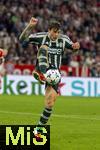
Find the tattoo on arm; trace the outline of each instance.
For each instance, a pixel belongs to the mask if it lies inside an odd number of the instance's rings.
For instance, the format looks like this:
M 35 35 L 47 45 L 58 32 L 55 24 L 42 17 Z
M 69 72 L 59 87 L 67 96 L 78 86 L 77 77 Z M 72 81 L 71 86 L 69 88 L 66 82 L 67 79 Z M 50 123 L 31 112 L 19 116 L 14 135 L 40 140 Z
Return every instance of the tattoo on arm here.
M 28 25 L 23 31 L 20 36 L 19 39 L 21 41 L 27 39 L 33 28 Z

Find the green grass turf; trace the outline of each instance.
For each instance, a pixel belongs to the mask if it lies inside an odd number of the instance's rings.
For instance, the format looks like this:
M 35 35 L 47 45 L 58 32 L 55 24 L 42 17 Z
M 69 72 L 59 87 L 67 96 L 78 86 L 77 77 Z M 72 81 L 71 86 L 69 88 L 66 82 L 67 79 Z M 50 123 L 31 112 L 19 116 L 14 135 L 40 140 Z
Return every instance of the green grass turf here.
M 49 150 L 100 150 L 100 98 L 96 98 L 68 97 L 58 97 L 57 101 L 56 101 L 52 116 L 51 117 L 48 123 L 49 124 L 51 125 L 51 149 Z M 42 96 L 24 96 L 26 95 L 18 96 L 14 96 L 0 95 L 0 125 L 5 124 L 3 125 L 9 124 L 13 125 L 14 124 L 22 124 L 30 125 L 37 124 L 37 123 L 39 119 L 39 115 L 42 111 L 44 104 L 43 99 L 45 98 Z

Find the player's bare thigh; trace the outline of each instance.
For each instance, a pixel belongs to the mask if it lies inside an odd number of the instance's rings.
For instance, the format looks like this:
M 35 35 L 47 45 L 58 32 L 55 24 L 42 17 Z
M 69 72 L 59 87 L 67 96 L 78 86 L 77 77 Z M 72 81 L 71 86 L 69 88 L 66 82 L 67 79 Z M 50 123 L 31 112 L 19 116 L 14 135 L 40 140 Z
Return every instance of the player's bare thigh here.
M 55 102 L 58 95 L 56 91 L 50 86 L 47 86 L 45 94 L 45 107 L 48 108 L 52 108 Z

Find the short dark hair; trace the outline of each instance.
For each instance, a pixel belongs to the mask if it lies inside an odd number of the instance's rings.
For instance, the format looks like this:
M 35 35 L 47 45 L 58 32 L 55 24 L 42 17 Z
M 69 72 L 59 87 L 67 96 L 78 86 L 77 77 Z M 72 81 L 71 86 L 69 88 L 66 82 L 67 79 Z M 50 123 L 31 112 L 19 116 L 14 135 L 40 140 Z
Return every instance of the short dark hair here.
M 51 20 L 49 24 L 48 29 L 52 30 L 50 29 L 54 28 L 58 30 L 62 27 L 61 26 L 60 22 L 55 20 Z

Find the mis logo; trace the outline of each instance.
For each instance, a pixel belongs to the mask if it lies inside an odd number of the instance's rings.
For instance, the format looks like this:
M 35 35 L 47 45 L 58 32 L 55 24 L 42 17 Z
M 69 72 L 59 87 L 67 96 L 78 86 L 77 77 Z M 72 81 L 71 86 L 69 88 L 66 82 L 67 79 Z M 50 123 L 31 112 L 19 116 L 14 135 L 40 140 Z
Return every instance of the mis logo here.
M 11 148 L 15 150 L 22 149 L 20 150 L 27 149 L 31 150 L 33 149 L 35 150 L 38 145 L 38 150 L 42 145 L 43 150 L 47 150 L 47 149 L 49 150 L 50 148 L 50 128 L 49 126 L 43 127 L 42 128 L 41 140 L 39 141 L 38 142 L 35 136 L 34 137 L 34 132 L 36 128 L 35 124 L 34 126 L 30 125 L 32 126 L 26 125 L 10 125 L 12 126 L 8 125 L 7 126 L 5 125 L 1 125 L 0 128 L 0 149 L 2 146 L 2 149 L 11 149 Z

